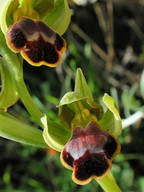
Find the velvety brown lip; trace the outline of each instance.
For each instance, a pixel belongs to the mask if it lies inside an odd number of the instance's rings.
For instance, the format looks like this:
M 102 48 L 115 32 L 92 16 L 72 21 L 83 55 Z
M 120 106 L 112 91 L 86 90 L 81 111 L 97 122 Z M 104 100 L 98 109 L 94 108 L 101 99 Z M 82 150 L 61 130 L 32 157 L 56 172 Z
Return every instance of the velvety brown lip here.
M 91 178 L 95 178 L 99 179 L 102 178 L 108 173 L 111 168 L 111 160 L 119 153 L 120 149 L 120 145 L 116 138 L 115 138 L 106 132 L 100 129 L 95 122 L 90 122 L 84 130 L 82 127 L 75 127 L 75 128 L 72 135 L 70 139 L 64 148 L 61 154 L 61 159 L 64 166 L 68 168 L 73 169 L 73 180 L 78 184 L 84 184 L 90 182 Z
M 6 37 L 7 43 L 10 49 L 15 52 L 21 52 L 22 55 L 27 62 L 34 66 L 47 65 L 53 67 L 57 66 L 60 62 L 62 57 L 61 54 L 65 51 L 66 47 L 66 43 L 64 39 L 61 36 L 40 20 L 34 20 L 26 17 L 22 17 L 21 19 L 9 28 L 6 34 Z

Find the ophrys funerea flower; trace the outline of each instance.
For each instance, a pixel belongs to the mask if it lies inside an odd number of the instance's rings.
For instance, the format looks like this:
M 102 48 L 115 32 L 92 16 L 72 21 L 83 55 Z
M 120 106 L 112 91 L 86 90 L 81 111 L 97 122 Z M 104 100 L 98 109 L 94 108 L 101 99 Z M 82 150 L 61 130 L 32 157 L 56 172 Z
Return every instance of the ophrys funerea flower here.
M 122 128 L 121 121 L 118 110 L 114 101 L 108 94 L 104 94 L 103 101 L 107 108 L 106 112 L 104 112 L 102 106 L 94 101 L 90 90 L 80 69 L 78 69 L 76 79 L 75 87 L 75 91 L 67 93 L 61 100 L 59 106 L 59 117 L 65 129 L 66 135 L 64 131 L 60 138 L 57 129 L 59 133 L 58 127 L 55 129 L 56 135 L 51 134 L 51 129 L 48 123 L 43 119 L 45 126 L 44 132 L 43 136 L 48 145 L 57 150 L 61 152 L 61 161 L 64 166 L 69 169 L 73 170 L 72 178 L 75 183 L 83 185 L 89 183 L 93 179 L 97 179 L 99 180 L 105 178 L 110 172 L 113 158 L 120 152 L 120 145 L 117 138 L 121 133 Z

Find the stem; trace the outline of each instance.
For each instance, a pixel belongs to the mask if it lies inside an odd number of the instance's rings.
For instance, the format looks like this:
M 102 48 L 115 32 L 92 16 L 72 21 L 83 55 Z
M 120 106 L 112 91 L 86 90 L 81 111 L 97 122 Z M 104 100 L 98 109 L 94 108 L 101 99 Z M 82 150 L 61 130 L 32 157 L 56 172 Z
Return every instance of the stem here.
M 44 116 L 42 113 L 35 104 L 32 99 L 29 93 L 23 80 L 19 81 L 15 81 L 16 85 L 17 92 L 18 92 L 21 99 L 24 105 L 32 117 L 32 119 L 36 122 L 43 128 L 43 124 L 42 124 L 40 119 Z
M 22 69 L 18 59 L 17 55 L 14 53 L 7 47 L 6 42 L 4 35 L 0 29 L 0 53 L 3 57 L 5 60 L 7 64 L 7 69 L 8 69 L 10 74 L 13 81 L 14 86 L 16 90 L 24 105 L 32 117 L 32 119 L 36 122 L 42 127 L 43 127 L 43 125 L 40 120 L 43 115 L 41 112 L 37 107 L 33 101 L 27 89 L 23 79 Z
M 100 180 L 96 180 L 105 192 L 122 192 L 118 185 L 117 184 L 112 174 L 113 173 L 109 173 L 104 179 Z

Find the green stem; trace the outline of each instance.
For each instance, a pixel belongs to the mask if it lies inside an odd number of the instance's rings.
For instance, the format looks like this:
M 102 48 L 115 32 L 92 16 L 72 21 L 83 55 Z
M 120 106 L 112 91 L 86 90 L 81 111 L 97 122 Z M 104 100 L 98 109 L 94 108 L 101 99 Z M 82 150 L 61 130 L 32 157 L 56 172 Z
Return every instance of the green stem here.
M 101 180 L 96 180 L 105 192 L 122 192 L 118 185 L 117 184 L 112 174 L 113 173 L 109 173 L 106 177 Z
M 3 57 L 5 60 L 7 64 L 7 69 L 8 69 L 10 74 L 13 81 L 14 86 L 16 90 L 24 105 L 32 117 L 32 119 L 36 122 L 42 127 L 43 127 L 43 125 L 40 120 L 43 115 L 39 109 L 37 107 L 33 101 L 26 87 L 23 79 L 23 75 L 21 66 L 18 59 L 17 55 L 14 53 L 7 47 L 6 42 L 4 35 L 0 29 L 0 53 Z
M 35 104 L 32 99 L 29 93 L 23 80 L 19 81 L 14 82 L 16 83 L 16 87 L 17 91 L 18 92 L 21 99 L 24 105 L 32 117 L 32 119 L 36 122 L 43 128 L 43 124 L 42 124 L 40 119 L 44 116 L 42 113 Z

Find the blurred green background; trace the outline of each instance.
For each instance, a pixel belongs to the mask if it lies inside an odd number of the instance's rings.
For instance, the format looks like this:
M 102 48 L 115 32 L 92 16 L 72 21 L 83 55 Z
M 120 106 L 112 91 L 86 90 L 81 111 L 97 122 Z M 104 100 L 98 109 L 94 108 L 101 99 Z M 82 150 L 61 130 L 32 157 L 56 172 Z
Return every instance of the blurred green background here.
M 140 88 L 140 82 L 142 73 L 144 66 L 144 5 L 143 1 L 133 0 L 130 3 L 129 0 L 101 0 L 92 4 L 89 3 L 82 6 L 74 3 L 73 1 L 68 1 L 72 12 L 71 24 L 64 36 L 67 42 L 67 50 L 63 57 L 62 63 L 55 69 L 44 66 L 35 68 L 24 62 L 24 79 L 33 99 L 39 108 L 53 120 L 58 121 L 57 115 L 58 111 L 56 107 L 61 97 L 67 92 L 73 90 L 76 69 L 80 67 L 84 74 L 90 87 L 96 101 L 100 102 L 104 93 L 107 93 L 114 97 L 120 110 L 121 117 L 125 119 L 143 107 L 143 93 Z M 23 145 L 1 138 L 0 139 L 0 192 L 93 192 L 102 192 L 102 190 L 95 181 L 85 186 L 76 185 L 71 179 L 72 172 L 64 168 L 61 164 L 59 158 L 60 154 L 45 150 Z M 144 132 L 143 128 L 144 124 L 144 120 L 140 120 L 131 126 L 124 129 L 119 139 L 122 148 L 120 154 L 114 159 L 112 170 L 114 176 L 118 184 L 123 192 L 144 192 Z M 25 122 L 29 123 L 29 115 L 19 100 L 14 106 L 8 109 L 8 112 Z

